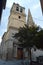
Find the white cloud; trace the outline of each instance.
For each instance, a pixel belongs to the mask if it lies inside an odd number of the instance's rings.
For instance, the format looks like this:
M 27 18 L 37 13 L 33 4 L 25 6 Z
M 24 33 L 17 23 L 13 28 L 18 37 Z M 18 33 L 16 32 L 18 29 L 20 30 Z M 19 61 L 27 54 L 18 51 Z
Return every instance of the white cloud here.
M 1 36 L 0 35 L 0 45 L 2 40 Z
M 12 5 L 14 0 L 7 0 L 7 2 L 6 7 L 11 8 Z
M 19 0 L 7 0 L 7 2 L 6 7 L 11 8 L 11 7 L 14 2 L 19 4 L 28 3 L 29 3 L 33 0 L 24 0 L 26 1 L 22 0 L 23 1 Z
M 40 2 L 36 3 L 38 4 L 34 4 L 32 8 L 34 9 L 32 10 L 37 10 L 40 6 Z

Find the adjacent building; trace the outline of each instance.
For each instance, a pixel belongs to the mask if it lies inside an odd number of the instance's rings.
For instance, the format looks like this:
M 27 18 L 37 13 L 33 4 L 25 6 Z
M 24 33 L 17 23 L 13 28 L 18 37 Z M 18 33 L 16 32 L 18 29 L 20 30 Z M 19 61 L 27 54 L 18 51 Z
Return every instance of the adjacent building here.
M 43 0 L 40 0 L 42 12 L 43 14 Z
M 6 4 L 6 0 L 0 0 L 0 21 L 1 19 L 3 9 L 5 9 Z

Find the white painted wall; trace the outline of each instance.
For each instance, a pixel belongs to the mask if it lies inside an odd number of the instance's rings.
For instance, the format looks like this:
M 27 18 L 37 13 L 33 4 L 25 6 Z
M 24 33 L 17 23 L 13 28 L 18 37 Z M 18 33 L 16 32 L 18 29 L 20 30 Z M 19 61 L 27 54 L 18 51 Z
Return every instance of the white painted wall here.
M 37 57 L 42 56 L 43 56 L 43 50 L 39 49 L 35 49 L 37 50 L 35 52 L 33 48 L 32 47 L 31 53 L 32 57 L 31 55 L 32 59 L 32 61 L 36 61 L 37 59 Z

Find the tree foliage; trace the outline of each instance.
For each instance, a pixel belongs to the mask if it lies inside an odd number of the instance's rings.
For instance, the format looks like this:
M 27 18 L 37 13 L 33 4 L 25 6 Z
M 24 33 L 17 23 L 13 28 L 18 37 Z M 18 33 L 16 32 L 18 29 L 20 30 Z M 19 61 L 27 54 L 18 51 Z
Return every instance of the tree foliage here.
M 39 48 L 43 49 L 43 29 L 41 29 L 38 33 L 34 40 L 35 44 L 36 44 L 37 48 Z
M 39 34 L 40 28 L 41 27 L 28 27 L 26 24 L 25 27 L 19 29 L 19 32 L 15 34 L 15 38 L 16 38 L 22 43 L 20 44 L 22 47 L 26 47 L 29 48 L 33 46 L 34 45 L 38 47 L 39 46 L 39 42 L 36 42 L 41 38 L 36 38 L 39 37 L 40 33 Z

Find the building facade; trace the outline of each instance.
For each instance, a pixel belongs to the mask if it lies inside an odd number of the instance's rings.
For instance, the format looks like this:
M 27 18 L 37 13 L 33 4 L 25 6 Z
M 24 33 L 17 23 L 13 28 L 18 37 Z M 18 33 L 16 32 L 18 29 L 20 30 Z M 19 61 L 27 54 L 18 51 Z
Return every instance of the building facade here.
M 43 15 L 43 0 L 40 0 L 40 1 L 42 12 Z
M 15 4 L 14 2 L 10 11 L 10 15 L 8 19 L 8 27 L 7 27 L 7 32 L 5 32 L 2 38 L 1 48 L 3 49 L 1 51 L 2 52 L 2 59 L 13 59 L 13 58 L 16 58 L 16 59 L 21 59 L 25 57 L 25 58 L 28 58 L 28 51 L 26 49 L 21 48 L 19 45 L 21 43 L 17 39 L 13 38 L 13 35 L 15 35 L 18 32 L 18 30 L 21 27 L 25 26 L 26 23 L 26 14 L 25 14 L 25 8 L 21 6 L 19 4 Z M 33 24 L 33 19 L 32 19 L 32 16 L 30 14 L 32 13 L 29 12 L 28 14 L 28 17 L 29 19 L 27 21 L 28 22 L 28 25 L 30 24 L 30 27 L 31 25 L 33 26 L 34 24 Z M 31 20 L 31 21 L 30 20 Z M 31 23 L 31 24 L 30 23 Z
M 6 0 L 0 0 L 0 21 L 1 19 L 3 9 L 5 9 L 6 5 Z

